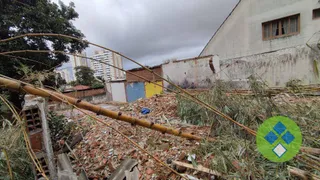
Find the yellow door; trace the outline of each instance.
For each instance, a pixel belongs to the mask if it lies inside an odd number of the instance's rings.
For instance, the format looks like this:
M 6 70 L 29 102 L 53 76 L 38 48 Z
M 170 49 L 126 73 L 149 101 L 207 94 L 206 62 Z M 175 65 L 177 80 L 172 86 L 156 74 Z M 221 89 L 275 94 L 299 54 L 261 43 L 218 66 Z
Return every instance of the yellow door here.
M 145 85 L 146 97 L 149 98 L 156 94 L 158 94 L 162 93 L 163 90 L 162 85 L 162 81 L 157 81 L 154 83 L 159 84 L 157 85 L 154 85 L 156 84 L 146 82 Z M 161 86 L 157 86 L 160 85 L 161 85 Z

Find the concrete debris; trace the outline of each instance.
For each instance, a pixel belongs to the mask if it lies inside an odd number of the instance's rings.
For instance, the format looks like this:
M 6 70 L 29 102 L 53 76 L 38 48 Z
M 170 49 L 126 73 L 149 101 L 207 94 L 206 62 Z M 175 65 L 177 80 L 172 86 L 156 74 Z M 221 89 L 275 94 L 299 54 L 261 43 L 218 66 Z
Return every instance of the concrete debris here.
M 73 172 L 73 169 L 70 160 L 66 154 L 59 154 L 58 157 L 58 179 L 61 180 L 78 180 L 78 176 Z M 82 170 L 80 174 L 79 179 L 83 180 L 87 180 L 86 174 L 85 171 Z
M 127 140 L 110 128 L 94 122 L 84 115 L 79 114 L 75 119 L 83 119 L 79 122 L 82 127 L 87 127 L 89 130 L 80 143 L 75 146 L 74 151 L 78 159 L 73 160 L 73 168 L 77 174 L 83 169 L 88 173 L 88 178 L 93 179 L 100 179 L 113 177 L 115 173 L 121 174 L 120 178 L 133 179 L 174 179 L 179 177 L 159 164 L 151 157 L 143 153 L 137 149 Z M 223 166 L 215 166 L 221 162 L 221 155 L 214 151 L 208 152 L 208 148 L 212 148 L 212 144 L 208 144 L 201 142 L 195 142 L 132 125 L 124 122 L 115 121 L 109 118 L 102 116 L 98 116 L 107 122 L 115 129 L 120 131 L 134 141 L 138 143 L 141 147 L 149 152 L 158 159 L 168 164 L 178 172 L 183 173 L 190 179 L 208 179 L 225 178 L 229 177 Z M 188 124 L 181 121 L 177 115 L 177 102 L 175 94 L 168 94 L 158 95 L 148 99 L 142 99 L 132 103 L 124 105 L 108 105 L 108 108 L 139 118 L 147 119 L 155 123 L 170 125 L 172 127 L 188 133 L 192 133 L 204 137 L 208 136 L 210 130 L 210 126 L 199 126 Z M 300 103 L 313 101 L 313 96 L 307 99 L 301 98 L 297 98 L 288 93 L 284 93 L 272 97 L 276 103 L 295 103 L 296 101 Z M 250 171 L 244 167 L 238 159 L 231 159 L 230 164 L 227 164 L 227 168 L 244 172 Z M 224 141 L 227 146 L 239 143 L 240 146 L 235 146 L 237 155 L 242 157 L 247 156 L 248 152 L 243 147 L 242 142 L 228 142 Z M 125 162 L 127 158 L 135 159 L 137 163 L 135 169 L 125 168 L 120 172 L 119 167 Z M 141 109 L 146 106 L 152 110 L 149 114 L 141 114 Z M 314 147 L 311 152 L 317 152 Z M 214 170 L 207 167 L 211 167 L 214 165 Z M 262 120 L 267 117 L 261 117 Z M 233 138 L 231 136 L 226 138 Z M 65 112 L 60 113 L 67 114 Z
M 197 165 L 197 167 L 195 167 L 191 164 L 186 163 L 177 161 L 173 161 L 173 164 L 175 164 L 179 166 L 185 167 L 191 169 L 203 172 L 217 176 L 220 176 L 221 178 L 222 174 L 218 172 L 207 168 L 202 166 L 203 165 Z
M 133 175 L 137 173 L 136 172 L 132 174 L 129 172 L 132 172 L 134 168 L 138 165 L 138 161 L 133 159 L 128 159 L 124 160 L 110 177 L 109 180 L 122 180 L 126 179 L 127 176 L 131 178 L 132 175 L 134 179 L 137 178 Z
M 140 99 L 134 102 L 120 108 L 120 110 L 129 111 L 131 115 L 132 114 L 138 115 L 139 118 L 149 118 L 147 119 L 154 118 L 158 118 L 162 116 L 163 115 L 168 118 L 168 117 L 172 118 L 176 118 L 177 116 L 176 111 L 177 113 L 176 101 L 175 94 L 167 94 L 165 95 L 156 95 L 148 99 Z M 152 111 L 147 114 L 139 114 L 140 111 L 146 107 L 147 107 L 152 110 Z
M 126 179 L 127 180 L 139 180 L 139 172 L 137 167 L 135 167 L 134 167 L 132 172 L 131 170 L 131 172 L 127 170 L 125 171 Z
M 79 159 L 72 160 L 74 170 L 78 173 L 83 169 L 88 173 L 88 177 L 94 179 L 109 178 L 114 173 L 116 168 L 127 158 L 137 159 L 138 164 L 137 169 L 139 172 L 139 179 L 147 179 L 158 178 L 167 179 L 168 175 L 170 171 L 164 167 L 160 166 L 155 160 L 147 155 L 142 153 L 134 148 L 126 139 L 109 128 L 93 122 L 88 119 L 84 121 L 83 116 L 77 116 L 76 119 L 82 119 L 80 123 L 82 127 L 86 127 L 90 130 L 84 137 L 83 141 L 76 145 L 73 151 Z M 116 121 L 100 116 L 100 118 L 104 118 L 113 127 L 119 130 L 136 142 L 142 147 L 159 159 L 164 162 L 184 159 L 187 163 L 186 154 L 192 154 L 192 150 L 197 148 L 199 144 L 188 140 L 161 133 L 147 129 Z M 209 126 L 201 126 L 201 127 L 183 123 L 177 118 L 175 96 L 171 94 L 166 94 L 148 99 L 144 99 L 125 106 L 119 107 L 119 105 L 112 107 L 121 111 L 125 114 L 129 114 L 134 117 L 149 116 L 147 119 L 151 119 L 158 123 L 163 124 L 168 122 L 162 121 L 161 114 L 167 117 L 170 121 L 171 126 L 190 133 L 192 132 L 201 136 L 206 136 L 210 128 Z M 140 114 L 141 107 L 148 107 L 152 110 L 150 114 L 144 115 Z M 202 159 L 198 161 L 202 164 L 205 163 Z M 60 113 L 67 114 L 65 112 Z

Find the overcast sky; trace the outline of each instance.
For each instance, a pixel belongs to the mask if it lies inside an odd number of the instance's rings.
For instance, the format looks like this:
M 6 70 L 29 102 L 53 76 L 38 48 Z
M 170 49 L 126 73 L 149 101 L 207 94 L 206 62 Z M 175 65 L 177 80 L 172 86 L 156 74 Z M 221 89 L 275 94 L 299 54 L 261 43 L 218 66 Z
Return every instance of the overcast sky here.
M 170 59 L 177 59 L 188 58 L 198 56 L 213 34 L 235 6 L 238 0 L 72 0 L 75 4 L 79 17 L 73 24 L 84 33 L 87 40 L 108 47 L 124 54 L 146 65 L 153 65 L 160 64 L 164 61 Z M 89 56 L 93 55 L 95 48 L 90 47 L 86 51 Z M 132 64 L 125 62 L 125 68 L 133 68 Z M 69 4 L 70 0 L 62 0 L 65 4 Z M 53 2 L 58 2 L 58 0 L 53 0 Z

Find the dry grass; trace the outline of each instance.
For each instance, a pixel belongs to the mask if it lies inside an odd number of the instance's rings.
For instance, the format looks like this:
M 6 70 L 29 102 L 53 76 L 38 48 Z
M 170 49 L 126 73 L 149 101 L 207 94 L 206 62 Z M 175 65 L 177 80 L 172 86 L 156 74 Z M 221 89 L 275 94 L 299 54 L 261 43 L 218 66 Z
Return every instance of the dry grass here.
M 213 129 L 210 135 L 217 138 L 217 141 L 211 143 L 203 142 L 198 149 L 194 151 L 203 161 L 208 161 L 208 155 L 213 154 L 214 158 L 207 163 L 214 169 L 224 173 L 229 177 L 237 177 L 243 179 L 288 179 L 287 165 L 309 171 L 315 174 L 320 174 L 315 169 L 308 167 L 308 165 L 302 164 L 295 159 L 285 163 L 273 163 L 264 158 L 256 149 L 255 138 L 237 126 L 193 102 L 180 96 L 177 96 L 178 104 L 178 114 L 182 120 L 193 124 L 202 125 L 213 123 Z M 266 90 L 266 86 L 251 77 L 250 87 L 254 94 L 249 96 L 230 94 L 231 89 L 231 85 L 227 83 L 219 82 L 216 85 L 211 91 L 198 94 L 197 97 L 213 106 L 237 121 L 255 130 L 268 118 L 277 115 L 282 115 L 290 117 L 300 126 L 303 136 L 303 146 L 320 148 L 320 98 L 306 97 L 284 94 L 278 95 L 274 97 L 269 96 Z M 295 84 L 295 90 L 299 89 Z
M 13 173 L 14 179 L 34 179 L 33 172 L 31 168 L 32 164 L 29 156 L 28 156 L 20 126 L 18 125 L 12 125 L 6 120 L 1 120 L 0 139 L 0 149 L 5 148 L 8 154 L 8 155 Z M 0 160 L 0 179 L 10 179 L 6 159 L 1 153 Z

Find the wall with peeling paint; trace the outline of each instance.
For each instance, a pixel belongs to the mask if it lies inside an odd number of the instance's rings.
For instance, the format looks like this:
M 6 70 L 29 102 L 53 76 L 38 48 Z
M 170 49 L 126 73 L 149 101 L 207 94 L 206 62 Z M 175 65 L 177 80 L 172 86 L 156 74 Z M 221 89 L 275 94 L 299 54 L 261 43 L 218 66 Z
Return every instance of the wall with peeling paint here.
M 244 81 L 250 74 L 254 73 L 259 74 L 268 82 L 270 86 L 284 86 L 286 82 L 292 79 L 300 79 L 306 84 L 317 83 L 317 79 L 314 73 L 314 59 L 320 60 L 319 58 L 315 58 L 316 54 L 305 45 L 308 41 L 315 33 L 320 31 L 320 19 L 313 19 L 313 9 L 320 8 L 320 4 L 319 0 L 241 0 L 230 15 L 208 43 L 199 56 L 209 55 L 213 54 L 219 56 L 222 69 L 229 65 L 228 69 L 221 73 L 221 79 L 225 80 L 240 81 Z M 296 14 L 300 14 L 300 34 L 269 40 L 263 40 L 262 35 L 262 23 L 281 18 L 290 16 Z
M 271 87 L 276 87 L 285 86 L 287 82 L 293 79 L 300 79 L 304 85 L 319 83 L 319 76 L 316 72 L 315 67 L 314 60 L 320 60 L 319 55 L 308 47 L 304 45 L 291 48 L 285 49 L 274 52 L 266 53 L 255 55 L 231 59 L 220 63 L 221 69 L 225 69 L 221 74 L 221 79 L 225 81 L 246 82 L 248 77 L 251 75 L 253 75 L 263 80 Z M 318 64 L 318 69 L 320 68 Z
M 222 61 L 228 59 L 269 52 L 292 47 L 303 45 L 309 40 L 314 33 L 320 30 L 320 19 L 313 19 L 313 9 L 320 8 L 320 4 L 318 0 L 241 0 L 241 1 L 206 46 L 203 50 L 200 56 L 211 55 L 218 55 Z M 262 23 L 296 14 L 300 14 L 300 34 L 289 36 L 266 41 L 262 40 Z
M 219 78 L 219 73 L 220 69 L 219 62 L 219 58 L 216 56 L 207 56 L 203 57 L 200 57 L 188 59 L 179 60 L 175 61 L 171 61 L 162 65 L 163 77 L 170 80 L 176 84 L 184 88 L 206 88 L 211 87 L 217 78 Z M 211 70 L 209 62 L 212 59 L 212 63 L 215 69 L 215 73 Z M 167 82 L 163 82 L 165 87 L 169 87 L 169 84 Z

